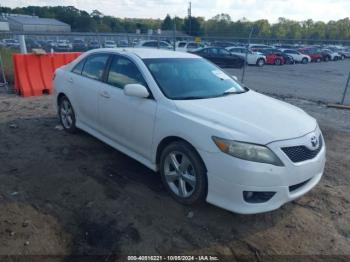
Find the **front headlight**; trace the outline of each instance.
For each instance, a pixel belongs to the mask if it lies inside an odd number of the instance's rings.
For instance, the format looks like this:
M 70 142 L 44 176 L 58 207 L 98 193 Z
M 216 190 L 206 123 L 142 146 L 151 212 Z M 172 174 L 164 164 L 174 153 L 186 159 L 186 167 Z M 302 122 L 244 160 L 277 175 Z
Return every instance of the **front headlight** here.
M 216 137 L 212 137 L 214 142 L 222 152 L 241 159 L 255 162 L 266 163 L 271 164 L 277 166 L 284 166 L 281 160 L 266 146 L 247 143 L 234 141 L 232 140 L 228 140 Z

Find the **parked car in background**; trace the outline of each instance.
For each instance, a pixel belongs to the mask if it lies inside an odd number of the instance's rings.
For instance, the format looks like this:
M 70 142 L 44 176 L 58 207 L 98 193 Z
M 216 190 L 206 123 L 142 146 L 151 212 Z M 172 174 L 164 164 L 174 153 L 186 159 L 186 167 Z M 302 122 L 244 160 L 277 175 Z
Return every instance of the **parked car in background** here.
M 72 44 L 73 51 L 83 52 L 87 50 L 87 46 L 84 40 L 80 39 L 75 39 Z
M 100 42 L 96 40 L 93 40 L 88 43 L 88 47 L 86 47 L 90 50 L 92 49 L 96 49 L 101 48 L 101 46 Z
M 323 59 L 323 57 L 319 50 L 316 48 L 304 48 L 297 50 L 303 54 L 310 56 L 312 62 L 321 62 Z
M 346 55 L 344 51 L 345 51 L 344 48 L 334 47 L 335 46 L 330 46 L 326 48 L 330 50 L 331 50 L 331 51 L 339 54 L 342 61 L 343 60 L 346 58 Z
M 240 56 L 245 59 L 247 53 L 247 64 L 252 65 L 256 65 L 260 67 L 264 66 L 266 62 L 266 58 L 263 54 L 258 52 L 254 52 L 250 50 L 245 47 L 227 47 L 226 49 L 232 53 L 236 55 Z
M 72 50 L 72 47 L 69 41 L 67 40 L 59 40 L 57 43 L 56 48 L 55 46 L 55 51 L 62 52 L 67 52 Z
M 18 49 L 20 46 L 19 42 L 17 41 L 19 40 L 13 39 L 3 39 L 3 44 L 4 42 L 5 47 L 14 49 Z
M 350 48 L 343 48 L 342 50 L 342 54 L 343 54 L 345 58 L 350 58 Z
M 42 48 L 42 45 L 36 40 L 30 38 L 26 38 L 26 40 L 25 41 L 27 50 L 30 52 L 34 49 Z
M 159 174 L 166 190 L 179 203 L 187 205 L 199 204 L 205 201 L 230 211 L 245 214 L 261 213 L 277 209 L 286 203 L 295 200 L 308 192 L 318 184 L 324 172 L 326 157 L 326 147 L 322 133 L 316 120 L 299 108 L 268 96 L 260 94 L 241 85 L 225 72 L 206 60 L 188 53 L 159 50 L 134 49 L 94 50 L 87 52 L 71 63 L 55 71 L 53 100 L 61 123 L 66 133 L 74 133 L 79 128 L 116 149 L 138 161 Z M 316 194 L 310 197 L 318 199 Z
M 283 57 L 284 61 L 284 64 L 294 64 L 295 62 L 292 56 L 289 55 L 285 53 L 280 50 L 275 48 L 270 48 L 272 49 L 264 49 L 264 50 L 275 54 Z
M 168 42 L 164 41 L 151 40 L 147 40 L 145 41 L 141 41 L 136 45 L 133 47 L 138 48 L 156 48 L 168 50 L 172 50 L 174 48 Z
M 125 47 L 128 47 L 129 45 L 129 44 L 128 40 L 120 40 L 117 45 L 119 47 L 123 47 L 121 48 Z
M 110 40 L 106 40 L 104 43 L 104 47 L 107 48 L 116 48 L 117 46 L 118 45 L 114 42 L 116 41 Z
M 258 51 L 264 49 L 271 49 L 272 47 L 268 45 L 258 44 L 251 44 L 247 47 L 251 50 L 254 51 Z
M 194 42 L 178 41 L 180 42 L 176 42 L 175 47 L 176 45 L 176 51 L 185 52 L 191 51 L 202 47 L 206 47 L 203 44 Z
M 293 57 L 294 61 L 298 63 L 306 64 L 310 62 L 311 62 L 311 57 L 307 55 L 303 54 L 300 52 L 296 50 L 292 49 L 280 49 L 282 52 L 292 57 Z
M 197 49 L 191 52 L 192 53 L 200 56 L 212 62 L 221 67 L 240 68 L 244 67 L 245 59 L 240 56 L 233 54 L 224 48 L 220 47 L 207 47 L 203 48 Z
M 282 55 L 279 53 L 272 52 L 271 50 L 267 49 L 261 49 L 259 52 L 263 54 L 266 58 L 266 64 L 273 65 L 281 65 L 285 64 L 285 61 Z
M 218 47 L 222 47 L 224 48 L 229 47 L 236 46 L 236 43 L 231 42 L 227 41 L 215 41 L 211 43 L 211 46 Z
M 46 52 L 51 52 L 52 49 L 54 51 L 57 45 L 57 43 L 55 41 L 51 40 L 47 40 L 45 41 L 44 41 L 43 45 L 42 45 Z
M 337 52 L 335 52 L 329 49 L 322 49 L 321 52 L 329 57 L 331 61 L 335 61 L 342 60 L 342 55 L 341 55 Z

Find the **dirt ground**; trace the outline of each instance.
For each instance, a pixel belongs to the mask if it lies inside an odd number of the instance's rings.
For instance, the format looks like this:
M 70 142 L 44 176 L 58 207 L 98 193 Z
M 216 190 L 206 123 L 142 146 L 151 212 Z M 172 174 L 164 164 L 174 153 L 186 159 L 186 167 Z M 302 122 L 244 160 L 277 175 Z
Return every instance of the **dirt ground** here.
M 319 255 L 319 259 L 338 261 L 349 261 L 350 255 L 350 154 L 350 112 L 328 109 L 324 105 L 290 99 L 286 101 L 299 105 L 318 119 L 324 134 L 327 146 L 327 162 L 325 174 L 319 185 L 308 194 L 276 211 L 264 214 L 244 216 L 228 212 L 207 204 L 192 208 L 183 206 L 173 201 L 163 188 L 159 176 L 139 163 L 83 132 L 76 135 L 70 135 L 63 131 L 53 110 L 50 96 L 35 98 L 22 98 L 12 95 L 0 94 L 0 262 L 3 256 L 14 255 L 51 255 L 42 261 L 64 261 L 70 255 L 102 255 L 110 261 L 122 260 L 122 255 L 168 255 L 191 254 L 220 255 L 239 262 L 242 254 L 249 260 L 262 260 L 267 255 Z M 22 261 L 38 261 L 39 257 L 31 256 Z

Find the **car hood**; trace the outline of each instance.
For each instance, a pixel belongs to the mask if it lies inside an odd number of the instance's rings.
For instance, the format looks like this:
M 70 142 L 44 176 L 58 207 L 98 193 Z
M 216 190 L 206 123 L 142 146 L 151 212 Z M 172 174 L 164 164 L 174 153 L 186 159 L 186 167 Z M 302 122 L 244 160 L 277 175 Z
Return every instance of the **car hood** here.
M 284 140 L 300 137 L 313 131 L 317 126 L 316 120 L 297 107 L 250 90 L 242 94 L 234 94 L 222 97 L 207 99 L 185 100 L 174 100 L 179 113 L 185 117 L 193 119 L 200 122 L 205 121 L 207 125 L 221 133 L 225 138 L 260 144 L 267 144 L 275 141 Z M 212 133 L 215 135 L 221 135 Z

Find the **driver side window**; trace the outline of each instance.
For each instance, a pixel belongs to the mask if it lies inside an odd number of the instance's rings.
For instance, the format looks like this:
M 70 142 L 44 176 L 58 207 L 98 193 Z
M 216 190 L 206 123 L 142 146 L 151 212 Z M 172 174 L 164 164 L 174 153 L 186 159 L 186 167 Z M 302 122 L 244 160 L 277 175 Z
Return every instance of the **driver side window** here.
M 140 84 L 147 87 L 147 85 L 141 73 L 137 67 L 133 62 L 126 58 L 122 57 L 114 56 L 109 70 L 107 79 L 107 83 L 111 85 L 119 88 L 124 89 L 125 85 L 130 84 Z

